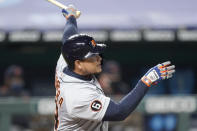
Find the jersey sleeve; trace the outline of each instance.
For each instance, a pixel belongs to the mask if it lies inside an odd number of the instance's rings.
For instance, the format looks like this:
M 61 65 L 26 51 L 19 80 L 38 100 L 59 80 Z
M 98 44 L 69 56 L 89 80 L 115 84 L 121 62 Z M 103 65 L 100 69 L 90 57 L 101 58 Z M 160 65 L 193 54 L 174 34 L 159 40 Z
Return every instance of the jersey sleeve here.
M 103 118 L 109 104 L 110 100 L 110 98 L 105 96 L 104 94 L 98 92 L 98 91 L 91 89 L 91 87 L 89 88 L 83 88 L 79 90 L 78 89 L 78 93 L 76 93 L 75 100 L 74 98 L 71 104 L 70 112 L 73 116 L 78 118 L 92 120 L 97 121 L 101 121 Z

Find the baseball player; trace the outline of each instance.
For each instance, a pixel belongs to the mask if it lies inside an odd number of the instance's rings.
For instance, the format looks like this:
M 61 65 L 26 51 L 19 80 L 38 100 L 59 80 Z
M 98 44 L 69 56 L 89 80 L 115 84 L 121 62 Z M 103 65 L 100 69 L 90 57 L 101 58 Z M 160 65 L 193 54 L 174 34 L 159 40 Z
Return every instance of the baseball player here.
M 71 6 L 67 10 L 63 9 L 62 11 L 67 20 L 63 36 L 62 45 L 61 55 L 58 61 L 56 71 L 56 99 L 55 130 L 62 131 L 108 131 L 108 121 L 120 121 L 125 119 L 137 106 L 148 90 L 153 84 L 157 83 L 162 80 L 166 79 L 171 78 L 175 70 L 175 66 L 171 65 L 170 61 L 165 62 L 157 65 L 150 69 L 138 82 L 134 89 L 130 92 L 122 99 L 117 103 L 108 97 L 106 97 L 100 85 L 94 75 L 102 71 L 101 65 L 102 57 L 100 55 L 107 46 L 103 44 L 96 43 L 93 37 L 83 34 L 78 33 L 76 18 L 77 18 L 76 9 Z

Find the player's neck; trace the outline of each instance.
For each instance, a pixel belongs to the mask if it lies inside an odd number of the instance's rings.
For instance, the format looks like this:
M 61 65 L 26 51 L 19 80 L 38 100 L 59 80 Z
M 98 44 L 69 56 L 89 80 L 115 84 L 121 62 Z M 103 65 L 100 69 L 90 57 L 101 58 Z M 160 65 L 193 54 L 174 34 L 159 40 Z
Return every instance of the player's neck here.
M 84 80 L 91 80 L 92 79 L 92 75 L 85 75 L 82 73 L 78 72 L 74 70 L 72 71 L 67 68 L 65 71 L 65 73 L 71 76 Z
M 81 76 L 88 76 L 90 75 L 80 70 L 76 69 L 74 69 L 73 72 Z

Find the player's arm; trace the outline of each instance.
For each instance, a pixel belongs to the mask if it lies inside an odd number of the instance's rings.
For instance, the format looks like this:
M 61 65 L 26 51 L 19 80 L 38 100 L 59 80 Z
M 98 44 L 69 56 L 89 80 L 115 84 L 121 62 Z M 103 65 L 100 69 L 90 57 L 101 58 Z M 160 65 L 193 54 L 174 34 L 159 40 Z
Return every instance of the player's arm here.
M 109 105 L 105 114 L 103 118 L 103 121 L 117 121 L 124 120 L 137 106 L 148 90 L 150 86 L 154 83 L 158 82 L 161 80 L 167 79 L 172 77 L 172 75 L 175 71 L 175 67 L 174 65 L 170 66 L 170 62 L 168 61 L 158 65 L 150 69 L 141 79 L 137 84 L 135 88 L 128 94 L 118 103 L 115 102 L 111 100 L 110 101 Z
M 69 5 L 69 8 L 65 10 L 64 8 L 62 11 L 63 16 L 67 19 L 67 20 L 64 31 L 63 36 L 62 43 L 64 44 L 67 39 L 71 36 L 75 34 L 78 34 L 78 30 L 76 18 L 80 17 L 77 15 L 77 10 L 71 5 Z
M 64 44 L 67 39 L 71 36 L 78 33 L 77 23 L 76 18 L 80 17 L 79 16 L 78 14 L 77 16 L 77 11 L 73 6 L 69 5 L 69 8 L 65 9 L 67 10 L 63 9 L 62 12 L 63 15 L 67 20 L 64 31 L 62 39 L 62 43 Z M 56 68 L 55 83 L 55 87 L 57 87 L 57 85 L 58 81 L 59 81 L 57 76 L 59 76 L 59 75 L 67 65 L 67 64 L 63 58 L 63 57 L 61 54 L 58 60 Z

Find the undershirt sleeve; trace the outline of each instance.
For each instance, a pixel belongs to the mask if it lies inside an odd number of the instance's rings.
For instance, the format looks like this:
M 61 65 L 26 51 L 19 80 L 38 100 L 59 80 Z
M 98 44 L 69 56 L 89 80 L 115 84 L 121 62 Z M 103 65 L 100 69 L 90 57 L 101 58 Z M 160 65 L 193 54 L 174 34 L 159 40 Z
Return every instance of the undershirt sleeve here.
M 149 88 L 140 80 L 132 91 L 125 96 L 121 101 L 117 103 L 112 100 L 110 100 L 110 102 L 106 112 L 104 116 L 103 121 L 120 121 L 125 119 L 138 105 L 142 99 L 145 95 Z
M 62 44 L 64 44 L 67 39 L 71 36 L 77 34 L 78 34 L 78 30 L 76 18 L 74 16 L 70 16 L 67 21 L 65 26 L 62 40 Z

